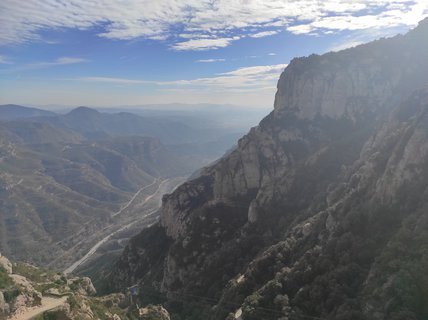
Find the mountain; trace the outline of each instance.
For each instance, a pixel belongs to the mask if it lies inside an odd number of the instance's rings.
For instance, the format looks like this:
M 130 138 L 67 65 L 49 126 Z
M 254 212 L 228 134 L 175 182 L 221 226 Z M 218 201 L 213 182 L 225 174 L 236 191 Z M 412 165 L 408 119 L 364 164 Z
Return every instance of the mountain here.
M 7 121 L 34 117 L 41 116 L 49 117 L 55 115 L 55 113 L 48 111 L 35 108 L 19 106 L 19 105 L 8 104 L 6 105 L 0 105 L 0 121 Z
M 428 18 L 406 35 L 380 40 L 343 51 L 293 59 L 280 77 L 273 111 L 238 142 L 238 147 L 212 166 L 204 169 L 198 177 L 181 185 L 171 194 L 164 197 L 160 222 L 144 230 L 131 241 L 112 270 L 105 270 L 105 290 L 119 290 L 139 283 L 141 301 L 150 302 L 156 294 L 166 295 L 165 305 L 176 319 L 399 319 L 428 319 L 428 313 L 428 231 L 427 197 L 428 184 Z
M 105 113 L 86 107 L 79 107 L 64 115 L 58 115 L 54 117 L 42 117 L 34 120 L 42 121 L 56 127 L 70 129 L 84 135 L 85 137 L 95 139 L 104 138 L 108 136 L 133 136 L 131 135 L 156 137 L 166 144 L 197 142 L 204 137 L 204 132 L 192 128 L 178 121 L 152 117 L 142 117 L 135 114 L 125 112 L 115 113 Z
M 72 130 L 58 128 L 42 122 L 36 122 L 24 119 L 0 123 L 0 250 L 15 260 L 28 261 L 43 266 L 66 267 L 86 253 L 99 239 L 137 218 L 127 213 L 118 219 L 111 217 L 136 196 L 137 192 L 147 186 L 147 192 L 154 192 L 162 181 L 175 177 L 188 175 L 196 169 L 184 159 L 170 151 L 156 138 L 135 136 L 127 137 L 108 137 L 103 140 L 91 140 Z

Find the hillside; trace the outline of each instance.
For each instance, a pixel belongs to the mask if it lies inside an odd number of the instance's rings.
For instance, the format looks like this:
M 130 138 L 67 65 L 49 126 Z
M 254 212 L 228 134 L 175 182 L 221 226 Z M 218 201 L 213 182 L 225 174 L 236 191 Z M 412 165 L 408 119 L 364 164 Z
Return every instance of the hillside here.
M 6 257 L 0 255 L 0 319 L 19 320 L 37 320 L 50 319 L 73 320 L 77 319 L 82 320 L 97 319 L 120 320 L 135 319 L 139 313 L 145 315 L 139 319 L 151 319 L 155 318 L 169 320 L 169 314 L 159 306 L 152 306 L 138 310 L 132 301 L 129 295 L 119 294 L 114 294 L 107 296 L 96 296 L 96 291 L 89 278 L 74 277 L 38 268 L 30 264 L 10 262 Z
M 140 189 L 169 178 L 188 175 L 195 169 L 183 159 L 166 149 L 158 139 L 147 137 L 123 137 L 92 141 L 74 131 L 53 127 L 45 123 L 27 121 L 0 122 L 0 250 L 15 260 L 28 261 L 39 265 L 55 267 L 66 267 L 81 256 L 104 234 L 98 232 L 108 232 L 107 227 L 116 226 L 120 227 L 122 222 L 112 218 Z M 128 217 L 122 217 L 128 225 Z
M 160 223 L 145 230 L 132 240 L 115 266 L 106 277 L 113 291 L 138 283 L 141 288 L 141 302 L 154 300 L 145 292 L 154 292 L 166 296 L 165 302 L 174 319 L 371 319 L 426 319 L 428 315 L 428 279 L 426 274 L 428 237 L 427 195 L 428 189 L 428 18 L 406 35 L 381 40 L 339 52 L 294 59 L 283 72 L 278 83 L 274 111 L 239 141 L 238 147 L 214 165 L 203 170 L 199 177 L 182 185 L 171 194 L 164 197 Z
M 41 116 L 49 117 L 55 115 L 55 113 L 48 111 L 35 108 L 21 106 L 8 104 L 9 105 L 0 105 L 0 120 L 5 121 L 15 120 Z

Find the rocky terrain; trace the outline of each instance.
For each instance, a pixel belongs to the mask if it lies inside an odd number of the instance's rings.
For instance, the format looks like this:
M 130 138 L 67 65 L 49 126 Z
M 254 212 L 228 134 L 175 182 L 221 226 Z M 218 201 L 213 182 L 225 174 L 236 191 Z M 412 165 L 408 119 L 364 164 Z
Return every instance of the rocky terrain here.
M 92 297 L 96 292 L 89 278 L 67 277 L 60 273 L 54 273 L 42 270 L 28 264 L 18 263 L 12 263 L 6 258 L 3 255 L 0 259 L 0 319 L 45 319 L 42 313 L 58 314 L 62 315 L 61 319 L 94 319 L 94 310 L 96 305 L 101 305 L 110 298 L 114 300 L 113 296 L 108 298 L 98 299 Z M 112 314 L 107 314 L 109 308 L 105 307 L 106 314 L 100 318 L 107 319 L 107 318 L 114 319 Z M 127 311 L 120 310 L 123 315 Z M 121 298 L 124 302 L 125 297 Z
M 50 319 L 73 320 L 107 319 L 111 320 L 142 319 L 160 319 L 169 320 L 169 313 L 160 306 L 153 305 L 139 309 L 133 304 L 129 294 L 113 294 L 106 296 L 96 296 L 96 291 L 90 279 L 85 277 L 75 277 L 43 270 L 31 265 L 23 263 L 11 263 L 5 256 L 0 256 L 0 319 L 19 320 L 33 319 L 37 320 Z
M 174 319 L 395 319 L 426 319 L 428 315 L 428 278 L 425 271 L 428 266 L 428 217 L 427 212 L 428 170 L 428 24 L 428 18 L 407 34 L 377 41 L 339 52 L 293 59 L 280 77 L 273 112 L 239 141 L 238 147 L 214 165 L 203 170 L 198 177 L 182 185 L 171 194 L 164 197 L 160 222 L 140 234 L 132 240 L 113 269 L 104 273 L 112 291 L 138 284 L 141 288 L 140 300 L 148 303 L 153 302 L 155 293 L 162 297 Z

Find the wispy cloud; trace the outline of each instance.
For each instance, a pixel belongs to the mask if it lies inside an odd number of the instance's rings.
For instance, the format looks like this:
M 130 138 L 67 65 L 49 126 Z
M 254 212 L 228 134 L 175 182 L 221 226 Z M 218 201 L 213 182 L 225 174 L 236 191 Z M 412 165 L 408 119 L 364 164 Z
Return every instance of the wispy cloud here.
M 120 85 L 127 84 L 155 84 L 158 82 L 152 81 L 141 80 L 135 79 L 120 78 L 112 77 L 98 77 L 94 76 L 96 77 L 84 77 L 77 79 L 70 79 L 73 80 L 78 80 L 88 82 L 108 83 L 113 84 L 122 84 Z
M 60 57 L 53 61 L 45 61 L 32 63 L 19 66 L 13 67 L 6 69 L 0 71 L 0 73 L 5 74 L 15 73 L 41 69 L 54 67 L 81 63 L 88 62 L 88 60 L 82 58 L 70 57 Z
M 36 69 L 52 67 L 64 65 L 74 64 L 87 62 L 88 60 L 82 58 L 68 57 L 61 57 L 53 61 L 45 62 L 38 62 L 26 65 L 25 68 L 30 69 Z
M 231 42 L 239 39 L 239 37 L 234 37 L 232 38 L 227 38 L 205 39 L 193 39 L 186 41 L 177 43 L 172 46 L 172 48 L 178 51 L 184 51 L 191 50 L 198 51 L 203 50 L 216 49 L 220 48 L 227 47 Z
M 346 41 L 340 44 L 336 45 L 335 45 L 328 50 L 330 51 L 339 51 L 354 47 L 360 45 L 364 43 L 363 41 Z
M 224 59 L 198 59 L 200 60 L 196 60 L 196 62 L 201 63 L 207 63 L 222 62 L 227 61 Z
M 0 55 L 0 64 L 12 64 L 11 60 L 7 57 L 2 55 Z
M 260 32 L 253 34 L 248 35 L 253 38 L 260 38 L 274 35 L 279 33 L 279 31 L 263 31 L 261 32 Z
M 327 49 L 327 51 L 338 51 L 354 47 L 371 41 L 383 37 L 392 36 L 400 32 L 399 27 L 395 28 L 391 28 L 387 30 L 380 30 L 375 28 L 371 29 L 368 29 L 360 31 L 355 31 L 350 33 L 345 37 L 338 41 L 332 44 L 330 48 Z
M 322 1 L 314 0 L 297 1 L 293 0 L 246 0 L 244 5 L 243 0 L 162 0 L 152 1 L 128 0 L 125 6 L 121 1 L 111 0 L 78 0 L 62 1 L 56 0 L 34 1 L 23 1 L 3 0 L 0 4 L 0 45 L 17 44 L 41 40 L 41 33 L 46 30 L 57 30 L 63 28 L 69 28 L 83 30 L 93 30 L 98 36 L 110 39 L 128 40 L 139 38 L 167 41 L 173 50 L 208 50 L 226 47 L 239 38 L 271 36 L 279 32 L 271 29 L 282 30 L 297 34 L 313 34 L 331 32 L 338 32 L 342 30 L 363 30 L 369 28 L 377 28 L 381 30 L 396 26 L 413 26 L 428 13 L 428 0 L 326 0 Z
M 106 77 L 84 77 L 73 80 L 89 82 L 125 85 L 139 85 L 150 84 L 172 90 L 181 89 L 195 90 L 223 91 L 240 90 L 241 92 L 246 91 L 260 90 L 260 88 L 274 88 L 277 80 L 280 74 L 287 65 L 285 64 L 278 64 L 276 65 L 256 66 L 239 68 L 228 72 L 222 73 L 212 77 L 166 81 L 157 81 L 142 79 L 133 79 Z

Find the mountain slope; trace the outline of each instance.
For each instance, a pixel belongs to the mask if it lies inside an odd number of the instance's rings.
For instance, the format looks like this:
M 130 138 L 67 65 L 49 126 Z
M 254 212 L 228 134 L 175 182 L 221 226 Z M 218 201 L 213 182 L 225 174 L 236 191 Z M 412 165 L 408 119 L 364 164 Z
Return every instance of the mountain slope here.
M 108 278 L 116 289 L 139 282 L 143 288 L 165 292 L 169 297 L 171 310 L 187 319 L 304 319 L 311 317 L 326 319 L 425 319 L 428 315 L 427 277 L 423 271 L 426 266 L 428 237 L 427 233 L 426 194 L 428 190 L 428 137 L 426 113 L 428 109 L 428 23 L 428 18 L 406 35 L 378 41 L 336 53 L 294 59 L 284 71 L 278 83 L 274 111 L 246 136 L 241 139 L 236 149 L 213 166 L 204 170 L 199 177 L 182 185 L 164 199 L 160 224 L 144 231 L 130 243 Z M 194 296 L 184 303 L 177 302 L 177 296 Z
M 0 120 L 7 121 L 21 119 L 34 117 L 41 116 L 54 116 L 55 113 L 35 108 L 25 107 L 17 105 L 7 104 L 9 105 L 0 105 Z
M 118 320 L 135 319 L 138 313 L 134 306 L 130 305 L 126 296 L 122 294 L 115 294 L 107 296 L 95 296 L 96 291 L 89 278 L 78 278 L 38 268 L 32 265 L 24 263 L 11 263 L 5 256 L 0 256 L 0 318 L 14 320 L 45 319 L 80 320 L 101 319 Z M 169 319 L 168 313 L 158 305 L 144 310 L 151 311 L 153 318 L 159 313 L 163 315 L 162 319 Z M 143 319 L 154 319 L 149 317 Z
M 132 198 L 137 191 L 162 179 L 190 174 L 194 168 L 165 148 L 158 139 L 146 137 L 123 137 L 92 141 L 73 131 L 54 127 L 44 123 L 28 121 L 14 121 L 0 123 L 0 250 L 14 259 L 58 268 L 67 266 L 84 254 L 95 243 L 100 232 L 113 224 L 120 224 L 122 221 L 112 220 L 112 214 L 116 212 Z

